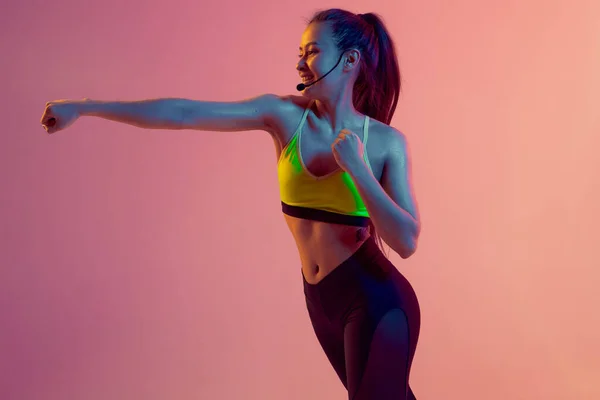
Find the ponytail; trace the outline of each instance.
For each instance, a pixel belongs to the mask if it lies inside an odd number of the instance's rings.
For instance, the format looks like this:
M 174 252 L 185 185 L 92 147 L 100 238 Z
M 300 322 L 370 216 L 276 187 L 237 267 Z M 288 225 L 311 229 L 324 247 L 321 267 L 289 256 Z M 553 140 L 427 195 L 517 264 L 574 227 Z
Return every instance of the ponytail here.
M 401 86 L 399 67 L 394 43 L 381 18 L 373 13 L 359 15 L 361 19 L 373 29 L 369 33 L 373 36 L 369 42 L 373 47 L 366 49 L 366 53 L 370 53 L 371 59 L 366 63 L 361 71 L 363 75 L 362 79 L 370 81 L 371 85 L 364 88 L 361 94 L 370 100 L 363 105 L 364 113 L 386 124 L 390 124 L 398 102 Z

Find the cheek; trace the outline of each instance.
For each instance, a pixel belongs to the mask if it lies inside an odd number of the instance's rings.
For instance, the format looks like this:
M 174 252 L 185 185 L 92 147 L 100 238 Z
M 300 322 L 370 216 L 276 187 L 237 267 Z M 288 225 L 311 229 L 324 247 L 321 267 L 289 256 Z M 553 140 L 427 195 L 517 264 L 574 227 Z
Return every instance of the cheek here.
M 316 58 L 307 63 L 308 67 L 311 71 L 318 72 L 322 72 L 323 68 L 323 63 L 320 59 Z

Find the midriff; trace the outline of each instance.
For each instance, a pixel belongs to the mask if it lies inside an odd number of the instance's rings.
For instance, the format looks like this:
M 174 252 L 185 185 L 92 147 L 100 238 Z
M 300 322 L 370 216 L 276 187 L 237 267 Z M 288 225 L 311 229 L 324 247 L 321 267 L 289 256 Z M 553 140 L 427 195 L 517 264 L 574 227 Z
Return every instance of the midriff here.
M 283 214 L 286 222 L 295 240 L 299 253 L 304 277 L 309 284 L 316 284 L 320 281 L 356 251 L 369 236 L 368 228 L 333 224 L 296 218 Z

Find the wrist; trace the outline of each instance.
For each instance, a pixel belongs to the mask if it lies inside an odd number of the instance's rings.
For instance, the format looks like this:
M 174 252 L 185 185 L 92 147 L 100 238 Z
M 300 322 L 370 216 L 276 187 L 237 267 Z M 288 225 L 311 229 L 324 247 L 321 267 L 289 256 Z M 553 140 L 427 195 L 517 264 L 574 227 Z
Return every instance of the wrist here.
M 79 116 L 86 116 L 95 115 L 99 110 L 99 108 L 102 103 L 98 101 L 88 100 L 90 99 L 86 99 L 75 102 L 75 107 L 76 111 Z
M 372 175 L 372 173 L 368 166 L 364 160 L 361 160 L 361 162 L 356 164 L 356 166 L 348 171 L 347 171 L 350 176 L 354 179 L 356 179 L 361 180 L 370 175 Z

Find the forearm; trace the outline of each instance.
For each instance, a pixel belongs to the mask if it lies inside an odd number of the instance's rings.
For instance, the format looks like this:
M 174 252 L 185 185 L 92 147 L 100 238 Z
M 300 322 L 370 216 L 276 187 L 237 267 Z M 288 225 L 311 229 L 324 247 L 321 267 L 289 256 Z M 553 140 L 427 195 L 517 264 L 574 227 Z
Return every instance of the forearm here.
M 185 103 L 192 100 L 169 98 L 163 98 L 161 99 L 155 99 L 136 101 L 102 101 L 88 100 L 78 104 L 78 111 L 80 116 L 94 116 L 139 127 L 149 129 L 180 129 L 181 127 Z
M 350 174 L 367 209 L 373 224 L 378 233 L 387 244 L 397 253 L 403 258 L 407 258 L 416 251 L 417 240 L 419 233 L 419 223 L 410 213 L 398 206 L 386 192 L 368 167 L 366 165 Z

